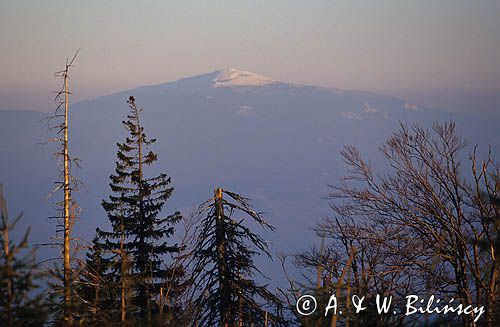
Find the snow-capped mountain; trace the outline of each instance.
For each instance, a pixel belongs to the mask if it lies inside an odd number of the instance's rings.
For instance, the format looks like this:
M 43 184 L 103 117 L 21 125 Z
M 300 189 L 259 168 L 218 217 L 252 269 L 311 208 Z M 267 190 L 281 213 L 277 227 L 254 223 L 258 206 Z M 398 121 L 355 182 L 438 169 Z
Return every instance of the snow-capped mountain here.
M 401 122 L 429 125 L 435 120 L 454 119 L 470 143 L 499 146 L 498 121 L 454 115 L 430 109 L 389 96 L 357 91 L 337 90 L 282 82 L 250 72 L 233 69 L 226 69 L 161 84 L 142 87 L 77 103 L 71 106 L 71 154 L 82 160 L 82 169 L 76 173 L 85 185 L 75 196 L 83 210 L 76 226 L 79 235 L 90 241 L 96 227 L 108 225 L 105 213 L 100 207 L 100 200 L 109 194 L 108 177 L 114 168 L 117 142 L 121 142 L 125 135 L 121 122 L 129 112 L 126 102 L 129 95 L 135 96 L 138 105 L 144 108 L 142 119 L 147 135 L 158 140 L 153 149 L 159 154 L 159 163 L 154 169 L 170 175 L 176 189 L 164 212 L 180 209 L 186 212 L 210 197 L 214 188 L 220 186 L 249 196 L 257 209 L 267 213 L 269 221 L 277 228 L 275 233 L 265 235 L 273 244 L 272 250 L 287 251 L 305 247 L 315 240 L 312 232 L 308 230 L 316 221 L 329 214 L 328 203 L 325 199 L 329 191 L 328 186 L 346 171 L 337 153 L 344 144 L 354 144 L 381 169 L 377 148 Z M 53 235 L 54 223 L 46 219 L 53 214 L 45 198 L 52 187 L 57 171 L 51 158 L 50 147 L 37 145 L 47 139 L 46 126 L 40 120 L 44 114 L 26 111 L 0 111 L 0 180 L 4 183 L 12 213 L 25 212 L 24 222 L 34 225 L 33 243 L 47 241 L 46 235 Z
M 262 86 L 276 83 L 278 82 L 267 77 L 253 73 L 245 71 L 236 70 L 231 68 L 215 72 L 218 73 L 212 82 L 213 87 L 224 87 L 247 86 Z

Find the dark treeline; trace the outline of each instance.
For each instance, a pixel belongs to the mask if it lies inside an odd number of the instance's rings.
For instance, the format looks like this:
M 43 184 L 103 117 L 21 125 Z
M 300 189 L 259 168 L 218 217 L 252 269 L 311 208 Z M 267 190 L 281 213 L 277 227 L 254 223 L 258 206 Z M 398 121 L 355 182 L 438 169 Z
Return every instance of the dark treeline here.
M 8 326 L 34 326 L 48 324 L 67 326 L 234 326 L 238 325 L 271 326 L 287 325 L 280 298 L 270 288 L 255 281 L 256 275 L 263 275 L 252 259 L 257 255 L 264 254 L 270 257 L 267 242 L 249 227 L 249 219 L 266 229 L 274 229 L 261 214 L 252 208 L 249 199 L 225 189 L 217 188 L 196 211 L 184 218 L 179 211 L 164 215 L 163 208 L 174 191 L 170 177 L 163 173 L 156 176 L 149 176 L 150 167 L 158 160 L 157 154 L 151 149 L 156 140 L 147 137 L 140 120 L 142 112 L 131 95 L 127 101 L 130 111 L 123 124 L 128 133 L 123 143 L 117 143 L 115 172 L 110 177 L 110 196 L 102 201 L 102 206 L 107 215 L 111 228 L 107 230 L 97 228 L 91 245 L 87 247 L 85 259 L 76 257 L 73 250 L 70 254 L 71 261 L 70 272 L 66 274 L 64 263 L 65 251 L 63 242 L 61 266 L 45 267 L 37 266 L 33 251 L 20 254 L 28 245 L 28 231 L 18 245 L 8 238 L 20 216 L 10 223 L 7 213 L 7 205 L 2 193 L 0 203 L 2 222 L 1 228 L 2 254 L 0 288 L 2 292 L 0 318 Z M 78 210 L 71 210 L 69 218 L 69 232 L 64 231 L 64 203 L 57 203 L 61 209 L 61 233 L 70 235 Z M 74 204 L 73 195 L 75 188 L 71 183 L 69 203 Z M 184 234 L 179 243 L 174 235 L 176 231 Z M 63 141 L 59 157 L 66 158 Z M 67 126 L 63 125 L 59 129 L 63 134 Z M 48 281 L 48 289 L 39 286 Z M 65 190 L 64 181 L 59 188 Z
M 320 245 L 296 254 L 271 254 L 266 241 L 258 234 L 265 229 L 275 229 L 264 216 L 252 207 L 249 198 L 219 187 L 190 215 L 164 209 L 174 191 L 170 177 L 163 173 L 151 177 L 151 168 L 159 158 L 153 150 L 155 139 L 148 138 L 141 123 L 142 111 L 131 96 L 127 101 L 130 111 L 123 123 L 128 135 L 122 143 L 117 143 L 115 172 L 110 176 L 109 197 L 101 201 L 109 222 L 110 229 L 97 229 L 83 259 L 71 250 L 71 229 L 79 212 L 76 208 L 67 139 L 61 138 L 61 189 L 64 193 L 58 227 L 63 235 L 61 258 L 54 266 L 38 265 L 28 243 L 29 229 L 20 240 L 14 241 L 10 235 L 21 215 L 9 220 L 6 201 L 1 191 L 0 324 L 7 326 L 291 326 L 403 326 L 436 325 L 496 326 L 499 320 L 499 304 L 500 198 L 499 166 L 491 152 L 481 161 L 475 147 L 468 154 L 464 141 L 452 122 L 435 123 L 432 129 L 403 125 L 379 148 L 389 169 L 378 174 L 354 147 L 347 145 L 340 154 L 347 167 L 347 176 L 331 185 L 331 216 L 314 226 Z M 412 294 L 428 298 L 431 294 L 446 301 L 453 298 L 465 306 L 484 306 L 484 315 L 431 315 L 378 314 L 374 304 L 376 294 L 393 297 L 394 303 L 403 303 L 406 296 Z M 254 260 L 259 254 L 280 260 L 289 288 L 283 289 L 260 283 L 263 267 L 257 267 Z M 315 295 L 319 310 L 307 316 L 297 313 L 296 302 L 304 294 Z M 333 294 L 337 297 L 342 315 L 326 314 L 324 310 Z M 366 310 L 356 314 L 351 299 L 354 294 L 366 297 Z M 57 133 L 67 134 L 67 82 L 63 91 L 66 123 L 58 125 Z M 290 270 L 301 273 L 301 280 L 291 278 Z M 71 61 L 63 72 L 65 83 Z

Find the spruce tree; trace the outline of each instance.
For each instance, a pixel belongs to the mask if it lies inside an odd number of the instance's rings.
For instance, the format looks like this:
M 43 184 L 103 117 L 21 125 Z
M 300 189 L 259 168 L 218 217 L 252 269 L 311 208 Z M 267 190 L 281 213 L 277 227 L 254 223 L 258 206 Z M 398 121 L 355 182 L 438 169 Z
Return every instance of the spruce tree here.
M 98 230 L 98 236 L 103 240 L 104 250 L 117 254 L 120 265 L 116 265 L 114 270 L 115 274 L 120 274 L 124 253 L 131 263 L 129 280 L 133 280 L 133 305 L 137 307 L 137 316 L 143 321 L 147 321 L 149 325 L 152 320 L 152 313 L 158 312 L 153 300 L 159 295 L 161 281 L 167 276 L 168 271 L 162 264 L 164 257 L 169 254 L 176 254 L 179 250 L 177 244 L 169 244 L 167 241 L 174 231 L 174 224 L 180 220 L 181 216 L 179 212 L 166 216 L 160 216 L 161 212 L 166 202 L 171 196 L 174 189 L 171 185 L 171 179 L 164 172 L 152 178 L 146 175 L 146 169 L 157 161 L 157 154 L 148 149 L 157 140 L 147 138 L 140 120 L 141 109 L 137 107 L 134 97 L 130 96 L 127 102 L 131 111 L 123 123 L 127 131 L 128 135 L 123 143 L 117 143 L 118 149 L 115 173 L 110 176 L 110 186 L 112 193 L 107 200 L 102 200 L 102 205 L 107 214 L 112 227 L 111 231 Z
M 92 240 L 92 245 L 87 253 L 85 263 L 80 274 L 78 286 L 76 288 L 77 293 L 82 303 L 79 309 L 82 323 L 89 326 L 97 326 L 104 323 L 108 324 L 117 317 L 117 310 L 115 305 L 115 301 L 119 287 L 112 277 L 109 271 L 114 261 L 106 255 L 103 244 L 100 243 L 97 236 Z
M 260 272 L 256 266 L 253 259 L 256 255 L 265 254 L 270 258 L 267 242 L 248 227 L 249 224 L 256 224 L 268 229 L 274 229 L 270 224 L 266 222 L 261 213 L 254 211 L 250 205 L 249 200 L 237 194 L 217 188 L 213 199 L 202 205 L 201 210 L 206 216 L 200 223 L 197 229 L 198 234 L 193 248 L 191 265 L 192 269 L 193 297 L 193 305 L 197 312 L 194 319 L 201 326 L 267 326 L 271 320 L 276 326 L 283 322 L 278 314 L 280 307 L 278 298 L 267 289 L 267 285 L 259 285 L 254 279 L 256 273 Z M 222 195 L 227 195 L 227 201 Z
M 10 239 L 13 229 L 22 216 L 20 214 L 14 221 L 9 222 L 6 202 L 3 196 L 2 186 L 0 183 L 0 241 L 2 249 L 0 253 L 0 325 L 9 327 L 20 326 L 43 326 L 47 317 L 47 313 L 46 306 L 43 300 L 43 293 L 37 290 L 39 286 L 36 284 L 36 280 L 39 276 L 35 269 L 35 260 L 34 251 L 25 251 L 28 246 L 29 227 L 19 243 L 17 244 Z

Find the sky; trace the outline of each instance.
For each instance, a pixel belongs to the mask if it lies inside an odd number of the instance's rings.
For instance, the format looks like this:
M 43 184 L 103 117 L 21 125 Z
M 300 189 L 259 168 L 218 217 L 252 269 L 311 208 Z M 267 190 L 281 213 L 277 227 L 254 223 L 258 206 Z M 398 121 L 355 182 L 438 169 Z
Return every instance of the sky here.
M 64 66 L 65 59 L 72 56 L 77 49 L 81 50 L 71 77 L 73 101 L 116 92 L 142 85 L 157 84 L 229 67 L 255 72 L 279 80 L 346 89 L 366 90 L 431 101 L 430 93 L 444 107 L 460 101 L 460 96 L 481 97 L 488 111 L 500 104 L 500 1 L 492 0 L 474 1 L 457 0 L 423 1 L 328 0 L 222 1 L 134 1 L 128 0 L 112 1 L 0 0 L 0 109 L 50 110 L 53 106 L 54 91 L 58 90 L 60 81 L 52 74 Z

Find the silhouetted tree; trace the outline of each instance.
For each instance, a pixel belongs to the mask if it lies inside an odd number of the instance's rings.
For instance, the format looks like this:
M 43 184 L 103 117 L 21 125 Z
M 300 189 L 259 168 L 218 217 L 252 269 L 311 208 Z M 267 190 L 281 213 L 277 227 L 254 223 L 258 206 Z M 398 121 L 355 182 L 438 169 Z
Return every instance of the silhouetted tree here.
M 345 245 L 359 250 L 353 261 L 352 286 L 371 293 L 391 293 L 396 296 L 403 294 L 435 295 L 447 298 L 454 297 L 465 305 L 485 306 L 486 312 L 475 324 L 473 315 L 464 315 L 447 319 L 470 326 L 480 325 L 495 326 L 498 322 L 500 271 L 498 255 L 498 241 L 500 233 L 499 208 L 495 203 L 500 189 L 496 177 L 499 173 L 499 167 L 491 152 L 479 164 L 475 147 L 468 157 L 464 152 L 466 145 L 453 122 L 434 123 L 432 130 L 416 125 L 408 126 L 403 124 L 380 148 L 388 167 L 387 174 L 377 174 L 354 146 L 346 146 L 340 154 L 348 167 L 349 174 L 332 186 L 331 203 L 335 216 L 326 220 L 317 226 L 318 233 L 331 239 L 338 249 Z
M 82 323 L 89 326 L 108 325 L 115 319 L 117 320 L 119 310 L 116 306 L 115 301 L 120 290 L 120 286 L 110 273 L 110 269 L 114 262 L 105 252 L 102 245 L 97 237 L 94 237 L 92 245 L 86 255 L 86 259 L 81 271 L 76 293 L 78 294 L 81 304 L 79 308 Z
M 29 227 L 20 242 L 17 244 L 9 238 L 15 226 L 22 216 L 20 215 L 10 223 L 9 221 L 6 201 L 3 195 L 2 185 L 0 183 L 0 241 L 2 248 L 0 259 L 0 325 L 10 327 L 19 326 L 43 326 L 47 318 L 47 312 L 43 297 L 43 293 L 38 290 L 39 286 L 36 284 L 36 280 L 40 277 L 35 268 L 35 260 L 34 251 L 27 251 L 28 245 Z
M 114 272 L 124 279 L 122 265 L 124 255 L 128 258 L 131 266 L 129 279 L 134 280 L 133 287 L 133 303 L 138 309 L 138 316 L 149 324 L 152 322 L 152 313 L 157 311 L 154 299 L 160 292 L 161 282 L 170 271 L 161 263 L 165 255 L 179 252 L 177 244 L 169 244 L 168 240 L 174 231 L 173 225 L 178 222 L 181 217 L 180 212 L 164 217 L 160 216 L 162 209 L 174 190 L 171 184 L 171 179 L 166 174 L 162 173 L 154 177 L 147 177 L 145 169 L 157 161 L 157 154 L 147 149 L 157 140 L 147 138 L 140 120 L 140 114 L 142 110 L 137 107 L 134 97 L 130 96 L 127 102 L 131 112 L 123 123 L 129 134 L 124 143 L 117 143 L 118 149 L 115 173 L 110 176 L 111 181 L 110 186 L 112 195 L 101 203 L 107 214 L 112 227 L 112 231 L 97 230 L 98 235 L 103 241 L 103 250 L 117 254 L 117 261 L 121 263 L 115 266 Z
M 248 326 L 252 324 L 256 326 L 262 326 L 266 324 L 266 319 L 277 324 L 280 320 L 277 314 L 279 303 L 278 298 L 268 290 L 266 285 L 258 285 L 254 280 L 255 273 L 259 271 L 255 265 L 253 257 L 260 254 L 265 254 L 270 257 L 267 243 L 247 226 L 254 223 L 269 229 L 274 229 L 263 217 L 261 213 L 254 211 L 251 207 L 248 199 L 234 193 L 217 188 L 213 198 L 201 206 L 201 212 L 206 213 L 206 217 L 201 221 L 196 231 L 196 239 L 191 258 L 193 285 L 193 303 L 195 310 L 194 320 L 201 326 Z M 227 196 L 231 201 L 224 199 L 223 194 Z

